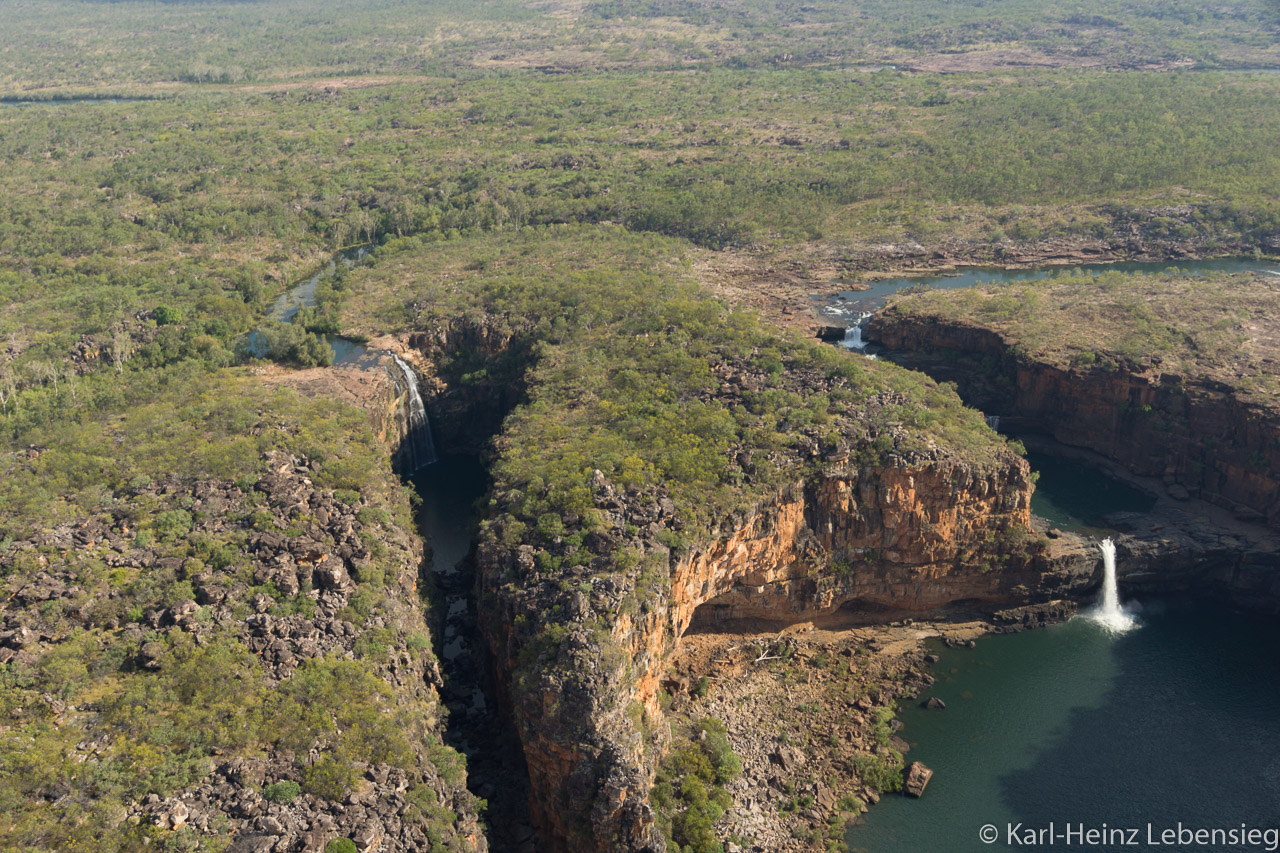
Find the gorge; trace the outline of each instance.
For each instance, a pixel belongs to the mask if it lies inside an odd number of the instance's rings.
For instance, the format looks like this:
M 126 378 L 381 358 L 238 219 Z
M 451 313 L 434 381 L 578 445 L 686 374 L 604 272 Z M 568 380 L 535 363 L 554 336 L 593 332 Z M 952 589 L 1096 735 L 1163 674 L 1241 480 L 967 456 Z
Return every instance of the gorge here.
M 761 478 L 764 463 L 778 471 L 748 502 L 694 521 L 663 485 L 622 487 L 600 470 L 587 471 L 581 502 L 552 525 L 542 512 L 526 523 L 519 518 L 520 491 L 496 474 L 475 552 L 474 578 L 443 581 L 470 597 L 467 642 L 488 648 L 469 652 L 470 669 L 487 657 L 484 714 L 498 713 L 517 731 L 531 794 L 529 821 L 541 842 L 557 849 L 663 848 L 647 794 L 664 747 L 662 686 L 667 665 L 688 628 L 714 631 L 751 621 L 793 625 L 858 614 L 880 623 L 906 618 L 987 618 L 1016 629 L 1072 612 L 1057 600 L 1089 598 L 1105 574 L 1096 546 L 1083 535 L 1033 522 L 1030 468 L 1000 444 L 977 413 L 969 414 L 991 451 L 946 449 L 934 438 L 917 445 L 899 425 L 880 439 L 849 422 L 843 435 L 803 430 L 793 449 L 768 448 L 763 462 L 748 447 L 731 451 L 745 484 Z M 361 328 L 373 346 L 394 352 L 398 370 L 410 369 L 422 393 L 417 403 L 403 382 L 385 430 L 391 447 L 409 447 L 419 404 L 447 453 L 510 454 L 522 407 L 545 405 L 544 368 L 563 371 L 563 357 L 541 344 L 537 315 L 468 313 L 386 337 Z M 1237 522 L 1252 530 L 1235 539 L 1175 520 L 1181 504 L 1166 495 L 1155 512 L 1109 517 L 1121 558 L 1121 579 L 1129 588 L 1165 592 L 1195 588 L 1263 610 L 1274 605 L 1273 544 L 1248 516 Z M 740 407 L 768 375 L 730 358 L 715 364 L 702 398 Z M 788 381 L 805 396 L 828 394 L 864 370 L 899 371 L 863 360 L 857 374 L 830 374 L 798 366 Z M 862 423 L 876 423 L 876 409 L 903 403 L 891 390 L 863 397 Z M 1004 427 L 1025 425 L 1020 407 L 1006 398 L 997 409 Z M 873 318 L 869 329 L 882 347 L 884 318 L 897 316 L 892 309 Z M 481 750 L 472 754 L 477 767 L 499 766 Z M 475 707 L 465 697 L 455 713 L 470 717 Z
M 5 12 L 0 95 L 0 851 L 244 853 L 969 853 L 983 823 L 1271 821 L 1278 797 L 1274 619 L 1280 611 L 1280 266 L 1280 77 L 1247 70 L 1280 66 L 1280 17 L 1270 1 L 945 0 L 764 3 L 753 0 L 271 0 L 24 0 Z

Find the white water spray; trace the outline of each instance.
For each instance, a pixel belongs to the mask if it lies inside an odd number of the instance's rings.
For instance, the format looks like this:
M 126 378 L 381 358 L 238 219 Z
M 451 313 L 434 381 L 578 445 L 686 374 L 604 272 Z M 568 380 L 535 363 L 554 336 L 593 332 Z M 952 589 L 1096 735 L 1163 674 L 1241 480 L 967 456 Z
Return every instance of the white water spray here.
M 862 335 L 862 324 L 871 316 L 871 312 L 866 312 L 859 315 L 855 321 L 853 326 L 846 328 L 845 335 L 841 343 L 844 348 L 860 352 L 864 351 L 868 342 L 864 341 Z
M 865 348 L 867 344 L 862 338 L 862 331 L 860 326 L 854 326 L 847 329 L 841 345 L 848 349 L 861 351 Z
M 434 443 L 429 421 L 422 398 L 419 391 L 417 377 L 412 368 L 395 353 L 391 353 L 395 363 L 400 370 L 407 385 L 408 401 L 407 420 L 403 448 L 404 472 L 411 474 L 423 467 L 435 463 L 437 459 Z
M 1122 633 L 1137 626 L 1136 620 L 1120 606 L 1116 574 L 1116 549 L 1113 541 L 1108 537 L 1098 545 L 1102 553 L 1104 566 L 1104 576 L 1101 600 L 1097 607 L 1087 614 L 1089 618 L 1112 633 Z
M 999 431 L 1000 417 L 999 415 L 989 415 L 985 417 L 986 425 L 991 429 L 998 432 Z

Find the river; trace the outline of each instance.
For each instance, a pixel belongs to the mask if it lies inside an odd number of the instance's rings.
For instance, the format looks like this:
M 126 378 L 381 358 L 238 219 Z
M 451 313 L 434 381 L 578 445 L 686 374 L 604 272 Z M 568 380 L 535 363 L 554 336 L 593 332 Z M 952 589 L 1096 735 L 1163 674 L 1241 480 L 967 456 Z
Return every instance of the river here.
M 372 248 L 366 244 L 341 250 L 316 272 L 287 291 L 276 299 L 267 317 L 268 321 L 277 323 L 290 322 L 302 306 L 313 307 L 317 304 L 316 291 L 319 285 L 335 277 L 340 270 L 350 269 L 369 254 Z M 331 348 L 333 366 L 350 365 L 372 366 L 381 353 L 370 353 L 363 343 L 340 335 L 320 334 L 321 340 Z M 258 331 L 250 332 L 246 345 L 246 352 L 257 357 L 263 357 L 267 345 Z
M 976 649 L 938 649 L 937 683 L 930 693 L 946 702 L 946 710 L 928 711 L 915 705 L 902 709 L 903 737 L 912 747 L 907 760 L 921 760 L 936 772 L 921 800 L 889 794 L 845 838 L 856 853 L 960 853 L 1027 848 L 1028 830 L 1044 830 L 1035 848 L 1116 851 L 1127 849 L 1186 851 L 1268 849 L 1266 835 L 1261 845 L 1179 843 L 1178 829 L 1277 830 L 1280 824 L 1280 663 L 1270 651 L 1280 643 L 1280 623 L 1201 601 L 1152 601 L 1138 608 L 1139 629 L 1115 636 L 1083 617 L 1041 631 L 979 639 Z M 917 284 L 946 289 L 1040 279 L 1063 273 L 1174 271 L 1190 275 L 1278 270 L 1276 263 L 1239 259 L 1094 265 L 1017 270 L 971 269 L 952 275 L 898 277 L 873 283 L 871 289 L 815 297 L 823 316 L 851 325 L 883 306 L 892 293 Z M 1098 533 L 1108 512 L 1149 510 L 1153 499 L 1136 489 L 1072 461 L 1033 453 L 1029 461 L 1042 474 L 1031 506 L 1034 513 L 1065 529 Z M 1080 831 L 1112 831 L 1090 845 Z M 1168 829 L 1174 843 L 1149 844 L 1148 833 L 1160 841 Z
M 1271 652 L 1280 640 L 1280 625 L 1273 619 L 1234 612 L 1202 601 L 1151 602 L 1139 611 L 1140 628 L 1115 636 L 1082 617 L 1041 631 L 979 639 L 975 649 L 941 649 L 933 695 L 946 702 L 946 710 L 904 709 L 901 735 L 912 747 L 907 760 L 920 759 L 936 772 L 921 800 L 888 794 L 847 837 L 851 850 L 866 853 L 963 853 L 1024 848 L 1009 843 L 1008 826 L 1047 827 L 1064 834 L 1068 827 L 1139 829 L 1145 851 L 1147 827 L 1223 828 L 1280 827 L 1280 660 Z M 1174 851 L 1267 849 L 1263 846 L 1173 844 L 1159 848 Z M 1129 844 L 1071 844 L 1059 837 L 1054 849 L 1118 851 Z M 997 827 L 997 842 L 984 844 L 978 834 L 986 824 Z
M 922 285 L 937 289 L 959 289 L 980 285 L 1045 279 L 1057 275 L 1084 273 L 1095 274 L 1110 272 L 1155 273 L 1170 271 L 1186 275 L 1264 271 L 1280 275 L 1280 263 L 1246 258 L 1224 258 L 1226 259 L 1149 262 L 1132 262 L 1009 269 L 981 267 L 962 268 L 954 274 L 937 273 L 900 276 L 869 282 L 869 289 L 841 291 L 835 293 L 816 294 L 812 297 L 820 317 L 853 326 L 869 313 L 881 309 L 890 296 L 906 288 Z

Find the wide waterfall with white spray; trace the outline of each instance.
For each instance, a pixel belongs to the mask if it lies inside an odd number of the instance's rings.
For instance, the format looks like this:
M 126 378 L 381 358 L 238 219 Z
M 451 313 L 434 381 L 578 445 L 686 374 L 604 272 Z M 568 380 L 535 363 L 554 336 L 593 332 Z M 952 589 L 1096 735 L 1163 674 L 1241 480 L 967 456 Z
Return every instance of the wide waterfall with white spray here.
M 1097 607 L 1087 614 L 1088 618 L 1114 633 L 1121 633 L 1136 627 L 1137 621 L 1120 606 L 1116 573 L 1116 549 L 1113 541 L 1107 537 L 1099 545 L 1103 557 L 1104 575 L 1101 600 Z
M 853 326 L 846 328 L 845 334 L 841 344 L 844 348 L 861 352 L 865 350 L 867 342 L 863 340 L 862 333 L 862 324 L 871 316 L 871 312 L 864 312 L 857 317 Z
M 425 406 L 420 393 L 416 374 L 409 365 L 396 354 L 392 353 L 393 359 L 403 376 L 407 386 L 408 404 L 406 415 L 406 428 L 401 451 L 402 469 L 403 473 L 412 474 L 421 468 L 436 462 L 437 457 L 430 425 Z

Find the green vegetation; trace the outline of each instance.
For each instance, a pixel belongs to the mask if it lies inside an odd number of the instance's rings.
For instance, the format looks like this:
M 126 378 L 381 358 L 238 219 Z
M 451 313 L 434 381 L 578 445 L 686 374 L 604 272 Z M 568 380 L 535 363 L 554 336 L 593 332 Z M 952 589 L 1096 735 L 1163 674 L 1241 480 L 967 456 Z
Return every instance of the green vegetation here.
M 328 799 L 344 798 L 368 762 L 382 762 L 415 775 L 439 762 L 451 775 L 458 756 L 432 741 L 430 726 L 439 713 L 431 697 L 394 693 L 381 674 L 376 643 L 402 639 L 379 625 L 405 617 L 383 585 L 399 559 L 391 547 L 374 554 L 354 599 L 365 601 L 353 647 L 371 652 L 350 661 L 325 656 L 300 661 L 296 672 L 279 682 L 248 647 L 240 629 L 251 593 L 269 592 L 281 617 L 316 606 L 306 585 L 291 597 L 258 582 L 249 539 L 258 530 L 296 535 L 309 521 L 254 488 L 276 452 L 313 459 L 309 475 L 318 487 L 358 493 L 364 517 L 410 526 L 407 494 L 390 476 L 386 452 L 371 434 L 365 414 L 189 364 L 130 376 L 113 401 L 99 405 L 84 402 L 67 418 L 10 415 L 5 424 L 31 453 L 5 455 L 0 500 L 0 572 L 6 599 L 27 596 L 40 571 L 63 579 L 41 606 L 17 614 L 25 629 L 55 639 L 0 667 L 0 708 L 11 722 L 0 736 L 0 771 L 7 781 L 0 799 L 0 847 L 7 849 L 136 849 L 156 828 L 124 818 L 128 807 L 150 793 L 167 796 L 206 779 L 219 756 L 271 754 L 295 762 L 301 783 L 287 779 L 265 786 L 266 799 L 287 804 L 303 792 Z M 199 633 L 166 626 L 160 614 L 188 602 Z M 229 599 L 226 617 L 192 602 L 197 584 Z M 69 550 L 57 530 L 97 531 Z M 191 836 L 189 849 L 222 849 L 215 836 Z M 149 549 L 123 564 L 114 558 L 130 547 Z
M 286 780 L 270 784 L 265 787 L 263 793 L 265 799 L 274 802 L 286 803 L 295 799 L 301 792 L 301 787 L 298 783 L 291 780 Z
M 538 67 L 574 71 L 630 67 L 665 69 L 791 65 L 823 67 L 915 61 L 936 55 L 995 65 L 1010 51 L 1051 64 L 1128 66 L 1193 58 L 1206 65 L 1276 65 L 1276 8 L 1262 0 L 1236 0 L 1210 7 L 1187 0 L 1165 0 L 1157 6 L 1137 0 L 1081 0 L 1068 6 L 1047 5 L 1041 0 L 995 0 L 978 4 L 921 0 L 908 8 L 888 0 L 862 0 L 853 4 L 826 0 L 783 6 L 759 0 L 598 0 L 592 3 L 429 0 L 380 5 L 367 0 L 329 0 L 322 7 L 304 0 L 213 4 L 191 0 L 33 0 L 11 10 L 5 54 L 0 59 L 0 87 L 10 92 L 72 90 L 105 85 L 129 91 L 166 91 L 178 84 L 217 86 L 367 75 L 499 75 Z
M 659 813 L 659 824 L 666 837 L 684 853 L 723 853 L 723 847 L 716 839 L 713 826 L 733 804 L 723 786 L 741 773 L 742 768 L 727 739 L 727 731 L 723 723 L 713 718 L 705 718 L 697 723 L 693 731 L 673 744 L 658 773 L 651 800 Z
M 768 270 L 817 257 L 837 270 L 862 269 L 868 246 L 890 242 L 996 248 L 1048 240 L 1129 240 L 1215 252 L 1262 251 L 1280 229 L 1280 77 L 1113 70 L 1192 59 L 1200 68 L 1280 65 L 1274 4 L 1241 0 L 1209 8 L 1183 0 L 1083 0 L 1061 10 L 1039 0 L 767 3 L 763 0 L 331 1 L 30 0 L 6 11 L 0 91 L 0 586 L 5 592 L 0 694 L 0 850 L 221 850 L 221 830 L 159 827 L 138 804 L 191 789 L 231 758 L 268 756 L 280 765 L 250 786 L 276 807 L 348 796 L 372 763 L 406 773 L 405 820 L 418 820 L 433 851 L 456 845 L 454 805 L 431 786 L 465 784 L 465 759 L 441 743 L 439 701 L 420 675 L 432 644 L 413 596 L 412 508 L 363 412 L 281 389 L 282 368 L 329 364 L 320 335 L 482 326 L 510 345 L 497 354 L 457 353 L 437 366 L 451 387 L 524 392 L 492 450 L 494 489 L 482 544 L 530 558 L 497 583 L 593 598 L 603 557 L 620 603 L 568 629 L 563 603 L 520 635 L 523 677 L 570 671 L 568 648 L 589 644 L 604 673 L 633 665 L 611 638 L 608 619 L 640 614 L 669 582 L 667 557 L 706 542 L 720 522 L 834 457 L 861 466 L 955 455 L 985 467 L 1008 461 L 1010 448 L 943 384 L 766 328 L 754 314 L 711 295 L 736 262 Z M 1209 350 L 1271 394 L 1262 354 L 1237 345 L 1243 328 L 1272 310 L 1264 283 L 1104 277 L 966 295 L 954 304 L 1053 346 L 1071 310 L 1096 330 L 1061 348 L 1077 367 L 1099 369 L 1155 354 L 1183 367 Z M 737 769 L 722 726 L 707 720 L 674 750 L 654 793 L 670 838 L 691 851 L 718 849 L 711 827 L 729 805 L 723 786 Z M 316 304 L 285 325 L 264 320 L 274 299 L 341 250 L 368 243 L 370 258 L 319 283 Z M 274 664 L 249 621 L 338 631 L 336 645 Z M 283 563 L 348 549 L 331 584 L 272 571 L 261 550 L 276 540 L 309 541 Z M 663 522 L 610 521 L 597 498 L 614 489 Z M 901 762 L 886 744 L 857 773 L 887 788 Z M 1198 315 L 1182 325 L 1154 293 L 1197 297 Z M 273 477 L 306 477 L 309 503 L 272 492 Z M 343 542 L 320 518 L 332 510 L 350 529 Z M 991 70 L 1029 57 L 1059 68 Z M 962 69 L 948 76 L 872 66 Z M 928 294 L 896 310 L 937 310 Z
M 491 379 L 521 371 L 529 402 L 508 417 L 492 469 L 502 509 L 487 525 L 488 535 L 508 544 L 539 541 L 546 574 L 590 560 L 580 536 L 604 528 L 592 498 L 594 470 L 624 489 L 663 488 L 682 512 L 684 528 L 668 545 L 678 549 L 703 537 L 712 523 L 794 477 L 798 442 L 805 438 L 826 450 L 852 443 L 867 462 L 923 452 L 931 444 L 958 450 L 977 463 L 998 463 L 1006 443 L 960 403 L 953 390 L 916 374 L 767 329 L 751 314 L 729 308 L 698 287 L 684 259 L 685 243 L 652 235 L 637 235 L 616 227 L 550 227 L 502 237 L 484 236 L 423 248 L 415 237 L 390 242 L 374 254 L 374 265 L 352 276 L 353 325 L 362 329 L 421 329 L 458 317 L 477 317 L 499 336 L 513 335 L 512 352 L 527 355 L 525 364 L 500 363 L 486 368 Z M 471 375 L 480 365 L 442 365 L 444 376 Z M 738 460 L 745 451 L 759 458 L 749 474 Z M 454 285 L 463 266 L 468 287 Z
M 1280 78 L 1195 73 L 1170 75 L 1049 72 L 945 76 L 780 70 L 723 70 L 641 75 L 624 72 L 565 78 L 525 76 L 459 81 L 439 78 L 327 93 L 189 92 L 173 100 L 0 110 L 0 189 L 9 201 L 0 220 L 0 299 L 15 307 L 0 317 L 0 337 L 6 344 L 0 388 L 54 385 L 72 369 L 67 354 L 84 349 L 77 369 L 151 367 L 189 358 L 223 366 L 276 294 L 337 249 L 355 242 L 411 236 L 431 246 L 457 237 L 559 223 L 620 223 L 634 231 L 660 232 L 712 248 L 808 245 L 845 258 L 867 241 L 1091 238 L 1139 231 L 1152 241 L 1195 241 L 1207 249 L 1257 247 L 1280 227 L 1276 99 Z M 298 364 L 318 361 L 301 332 L 286 326 L 277 355 Z M 313 331 L 334 331 L 335 317 L 322 311 L 297 323 Z M 342 276 L 319 294 L 341 294 Z
M 1153 370 L 1176 382 L 1204 379 L 1229 382 L 1247 396 L 1269 401 L 1280 388 L 1280 379 L 1274 366 L 1280 345 L 1272 335 L 1259 332 L 1280 309 L 1280 286 L 1273 275 L 1255 274 L 1200 276 L 1153 275 L 1149 276 L 1108 273 L 1097 276 L 1070 274 L 1037 281 L 945 292 L 939 291 L 903 297 L 895 302 L 890 313 L 982 326 L 1002 332 L 1024 356 L 1062 366 L 1088 370 Z

